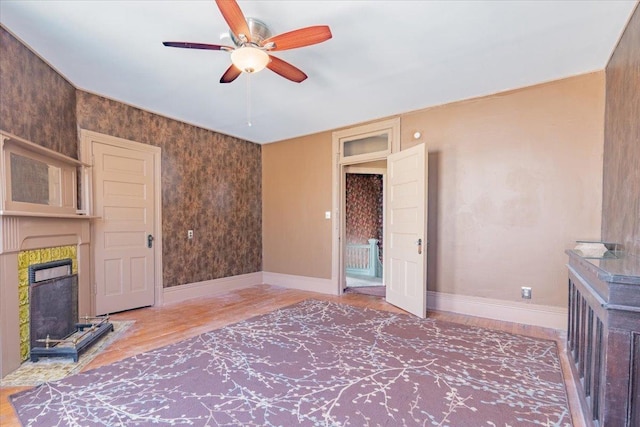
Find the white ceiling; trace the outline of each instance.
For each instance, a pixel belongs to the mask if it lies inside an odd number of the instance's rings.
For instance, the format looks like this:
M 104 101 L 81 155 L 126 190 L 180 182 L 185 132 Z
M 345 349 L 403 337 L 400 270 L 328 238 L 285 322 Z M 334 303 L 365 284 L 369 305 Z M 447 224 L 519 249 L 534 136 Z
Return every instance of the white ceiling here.
M 213 0 L 185 1 L 110 1 L 0 0 L 0 23 L 29 46 L 78 88 L 185 122 L 258 143 L 268 143 L 459 100 L 535 84 L 604 68 L 638 1 L 505 1 L 312 1 L 238 1 L 245 15 L 265 21 L 274 35 L 310 25 L 329 24 L 334 37 L 324 43 L 274 54 L 305 71 L 309 78 L 298 85 L 266 70 L 251 76 L 243 75 L 231 84 L 219 84 L 219 78 L 231 63 L 228 52 L 163 47 L 161 41 L 186 41 L 230 45 L 219 37 L 229 29 Z M 249 111 L 252 127 L 246 124 Z

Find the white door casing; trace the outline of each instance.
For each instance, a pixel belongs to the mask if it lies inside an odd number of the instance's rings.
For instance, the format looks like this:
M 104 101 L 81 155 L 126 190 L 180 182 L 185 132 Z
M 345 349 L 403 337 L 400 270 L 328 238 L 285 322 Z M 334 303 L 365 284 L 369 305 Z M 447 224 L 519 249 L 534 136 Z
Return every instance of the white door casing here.
M 427 293 L 426 278 L 426 248 L 427 201 L 426 194 L 427 160 L 425 144 L 421 144 L 397 153 L 391 154 L 387 157 L 387 192 L 384 261 L 384 273 L 386 288 L 386 298 L 388 302 L 406 311 L 422 318 L 426 317 L 426 297 Z
M 83 131 L 83 151 L 90 150 L 93 166 L 92 171 L 93 215 L 99 217 L 92 222 L 95 307 L 96 314 L 103 314 L 152 305 L 158 302 L 158 281 L 161 285 L 161 270 L 158 265 L 161 254 L 161 244 L 159 206 L 159 174 L 160 148 L 99 134 Z M 150 248 L 148 236 L 153 236 Z
M 344 211 L 345 168 L 355 167 L 364 163 L 387 159 L 387 154 L 400 151 L 400 118 L 394 118 L 357 126 L 332 133 L 332 145 L 335 158 L 332 174 L 332 212 L 333 221 L 332 228 L 331 281 L 334 285 L 336 294 L 341 295 L 345 285 L 344 262 L 344 241 L 345 215 Z M 344 144 L 358 139 L 387 134 L 387 148 L 383 150 L 370 152 L 349 156 L 344 155 Z

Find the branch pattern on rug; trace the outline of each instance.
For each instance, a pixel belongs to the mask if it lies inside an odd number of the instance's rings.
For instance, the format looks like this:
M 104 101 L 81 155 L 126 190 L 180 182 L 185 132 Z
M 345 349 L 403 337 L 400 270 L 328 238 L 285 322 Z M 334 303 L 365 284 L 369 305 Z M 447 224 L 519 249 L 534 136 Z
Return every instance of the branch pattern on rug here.
M 501 332 L 322 301 L 309 300 L 109 365 L 14 395 L 11 399 L 22 423 L 33 426 L 72 425 L 147 425 L 292 426 L 351 426 L 374 425 L 399 426 L 532 426 L 571 426 L 571 421 L 555 343 Z

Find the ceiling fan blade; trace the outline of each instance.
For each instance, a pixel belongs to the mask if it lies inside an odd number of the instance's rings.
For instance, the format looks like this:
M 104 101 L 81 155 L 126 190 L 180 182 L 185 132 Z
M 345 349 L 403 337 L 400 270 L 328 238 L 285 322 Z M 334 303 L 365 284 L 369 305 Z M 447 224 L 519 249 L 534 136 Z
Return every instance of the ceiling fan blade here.
M 221 50 L 230 51 L 234 49 L 229 46 L 210 44 L 199 43 L 183 42 L 163 42 L 163 45 L 168 47 L 187 48 L 195 49 L 214 50 Z
M 307 75 L 299 69 L 285 61 L 278 58 L 270 55 L 270 61 L 267 66 L 270 70 L 292 81 L 299 83 L 303 81 L 307 78 Z
M 220 80 L 220 83 L 229 83 L 235 80 L 242 72 L 232 64 L 225 72 L 222 76 Z
M 263 41 L 261 45 L 266 46 L 270 43 L 274 43 L 275 47 L 268 49 L 274 51 L 279 50 L 284 50 L 298 48 L 323 42 L 331 38 L 332 36 L 329 26 L 324 25 L 322 26 L 315 26 L 307 27 L 285 33 L 271 37 Z
M 216 0 L 216 3 L 220 11 L 231 30 L 239 39 L 240 35 L 244 35 L 249 43 L 251 40 L 251 34 L 244 15 L 239 6 L 235 0 Z

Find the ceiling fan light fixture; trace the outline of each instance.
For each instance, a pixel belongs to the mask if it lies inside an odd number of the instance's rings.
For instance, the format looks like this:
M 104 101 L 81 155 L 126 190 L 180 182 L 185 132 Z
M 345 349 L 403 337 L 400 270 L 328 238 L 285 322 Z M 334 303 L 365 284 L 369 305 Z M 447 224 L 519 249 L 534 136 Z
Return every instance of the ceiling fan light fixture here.
M 245 17 L 236 0 L 216 0 L 216 4 L 229 27 L 228 35 L 235 46 L 202 43 L 184 42 L 163 42 L 164 46 L 182 48 L 225 51 L 230 53 L 231 64 L 220 78 L 220 83 L 231 83 L 243 73 L 255 73 L 267 68 L 284 78 L 296 83 L 300 83 L 308 77 L 305 73 L 291 64 L 275 56 L 271 56 L 269 52 L 289 50 L 308 46 L 324 42 L 332 37 L 330 29 L 327 25 L 318 25 L 306 27 L 273 36 L 265 23 L 254 18 Z
M 231 60 L 235 67 L 244 72 L 249 73 L 254 73 L 263 70 L 268 64 L 270 59 L 268 54 L 264 51 L 258 48 L 249 46 L 243 46 L 231 52 Z

